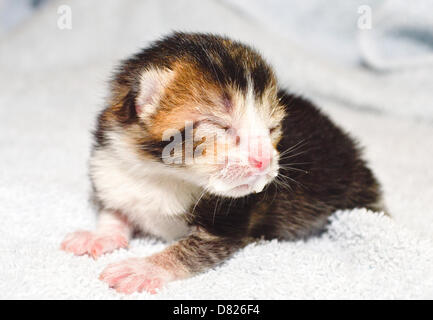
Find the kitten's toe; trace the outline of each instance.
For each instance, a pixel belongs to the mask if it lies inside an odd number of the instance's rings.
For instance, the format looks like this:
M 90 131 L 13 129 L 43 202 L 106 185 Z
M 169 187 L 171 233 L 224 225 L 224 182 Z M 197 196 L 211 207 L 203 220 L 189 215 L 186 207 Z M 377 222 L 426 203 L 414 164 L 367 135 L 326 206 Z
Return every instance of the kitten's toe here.
M 111 252 L 115 250 L 120 248 L 124 248 L 128 246 L 128 239 L 124 235 L 115 233 L 111 234 L 102 234 L 97 232 L 81 231 L 77 231 L 66 236 L 64 240 L 61 245 L 61 249 L 65 251 L 70 252 L 76 255 L 82 255 L 87 254 L 95 258 L 100 256 L 105 253 Z
M 122 248 L 126 248 L 128 245 L 128 239 L 121 235 L 107 235 L 105 236 L 100 236 L 95 238 L 90 249 L 88 253 L 94 258 L 98 257 L 105 253 L 111 252 L 117 249 Z
M 86 253 L 90 242 L 92 241 L 92 233 L 88 231 L 76 231 L 78 232 L 71 233 L 67 235 L 61 244 L 61 249 L 65 251 L 70 252 L 76 255 L 82 255 Z
M 110 287 L 121 293 L 130 294 L 134 292 L 141 292 L 145 290 L 153 294 L 157 293 L 157 291 L 163 287 L 165 283 L 173 280 L 173 276 L 169 271 L 150 262 L 145 258 L 135 258 L 122 261 L 122 262 L 109 265 L 100 275 L 100 279 L 108 283 Z

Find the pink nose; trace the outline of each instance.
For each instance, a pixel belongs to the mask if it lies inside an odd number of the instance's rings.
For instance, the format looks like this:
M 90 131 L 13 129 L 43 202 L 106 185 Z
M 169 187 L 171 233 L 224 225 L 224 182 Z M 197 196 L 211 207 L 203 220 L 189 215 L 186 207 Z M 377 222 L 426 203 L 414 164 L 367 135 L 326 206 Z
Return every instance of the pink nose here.
M 259 170 L 264 170 L 269 166 L 271 159 L 271 150 L 270 141 L 267 141 L 267 139 L 260 137 L 250 137 L 249 142 L 249 154 L 248 159 L 250 166 Z
M 253 156 L 250 155 L 248 159 L 251 166 L 257 169 L 262 170 L 266 169 L 269 165 L 270 163 L 270 159 L 269 157 Z

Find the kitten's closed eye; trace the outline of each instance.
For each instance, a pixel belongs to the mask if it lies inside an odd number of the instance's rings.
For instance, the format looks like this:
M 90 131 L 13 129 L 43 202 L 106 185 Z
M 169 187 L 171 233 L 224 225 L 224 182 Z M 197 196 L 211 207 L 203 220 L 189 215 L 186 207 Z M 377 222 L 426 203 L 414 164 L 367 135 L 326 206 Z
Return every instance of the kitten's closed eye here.
M 231 129 L 231 125 L 225 123 L 221 121 L 216 120 L 212 120 L 211 119 L 207 120 L 203 120 L 207 123 L 220 129 L 222 129 L 226 131 Z
M 270 128 L 269 129 L 270 134 L 271 134 L 276 131 L 279 127 L 280 126 L 274 126 Z

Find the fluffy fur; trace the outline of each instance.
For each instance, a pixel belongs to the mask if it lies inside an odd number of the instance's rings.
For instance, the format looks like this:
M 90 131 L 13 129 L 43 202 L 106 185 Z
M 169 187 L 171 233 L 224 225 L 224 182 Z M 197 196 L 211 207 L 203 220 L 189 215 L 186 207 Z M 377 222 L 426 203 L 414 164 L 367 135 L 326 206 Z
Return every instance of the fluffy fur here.
M 105 218 L 99 220 L 98 228 L 84 245 L 75 245 L 83 236 L 82 232 L 69 235 L 61 247 L 68 251 L 95 256 L 125 245 L 125 241 L 118 241 L 120 225 L 122 238 L 128 240 L 135 229 L 170 241 L 179 239 L 165 250 L 150 257 L 128 260 L 108 267 L 100 277 L 111 286 L 124 293 L 145 290 L 154 292 L 166 282 L 190 276 L 219 264 L 244 245 L 260 237 L 291 240 L 309 236 L 322 230 L 330 214 L 336 210 L 360 207 L 382 210 L 379 184 L 364 162 L 354 141 L 308 101 L 280 89 L 271 68 L 252 48 L 226 38 L 213 35 L 175 33 L 155 43 L 121 64 L 112 80 L 108 105 L 99 116 L 90 163 L 90 175 L 94 188 L 94 199 Z M 114 237 L 112 241 L 94 241 L 101 235 Z M 211 140 L 212 136 L 223 136 L 223 140 Z M 178 133 L 179 140 L 169 133 Z

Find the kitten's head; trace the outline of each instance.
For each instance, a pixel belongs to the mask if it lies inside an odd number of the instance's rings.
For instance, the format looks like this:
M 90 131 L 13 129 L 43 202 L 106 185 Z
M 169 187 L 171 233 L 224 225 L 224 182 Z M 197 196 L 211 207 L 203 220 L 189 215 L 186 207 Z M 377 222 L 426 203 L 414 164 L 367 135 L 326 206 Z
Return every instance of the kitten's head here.
M 259 192 L 276 177 L 279 169 L 279 154 L 276 147 L 282 135 L 281 123 L 285 114 L 284 109 L 278 102 L 276 81 L 272 71 L 255 50 L 229 39 L 210 35 L 177 33 L 160 41 L 124 63 L 123 68 L 114 81 L 114 89 L 119 93 L 123 93 L 117 112 L 125 127 L 135 139 L 139 152 L 146 157 L 162 163 L 175 174 L 204 188 L 210 193 L 231 197 L 240 197 L 253 192 Z

